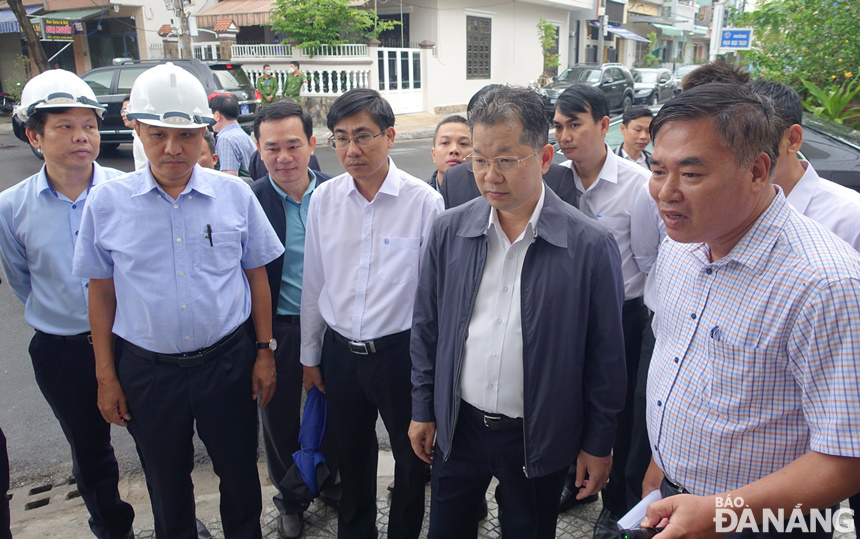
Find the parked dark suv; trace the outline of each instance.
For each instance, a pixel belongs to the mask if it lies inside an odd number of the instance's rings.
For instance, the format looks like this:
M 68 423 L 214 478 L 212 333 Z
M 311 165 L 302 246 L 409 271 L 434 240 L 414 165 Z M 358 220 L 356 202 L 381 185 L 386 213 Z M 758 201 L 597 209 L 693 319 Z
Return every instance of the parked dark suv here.
M 100 131 L 102 149 L 115 149 L 119 144 L 132 142 L 132 131 L 122 123 L 121 110 L 123 99 L 130 94 L 133 83 L 141 73 L 154 66 L 170 61 L 192 73 L 201 82 L 209 97 L 218 93 L 229 93 L 235 95 L 239 101 L 241 114 L 239 118 L 240 125 L 249 133 L 252 129 L 254 117 L 261 102 L 260 97 L 243 70 L 240 64 L 221 61 L 202 61 L 195 59 L 172 59 L 170 60 L 130 60 L 114 65 L 97 68 L 84 73 L 81 77 L 93 90 L 99 102 L 107 107 Z M 22 128 L 16 125 L 14 131 L 17 136 L 20 131 L 19 139 L 28 142 Z M 15 118 L 12 122 L 21 122 Z
M 623 64 L 617 63 L 600 64 L 578 64 L 568 68 L 564 71 L 549 84 L 539 91 L 543 97 L 546 109 L 550 116 L 554 114 L 557 98 L 564 90 L 576 83 L 582 83 L 596 86 L 606 94 L 611 110 L 625 111 L 633 104 L 634 96 L 634 82 L 631 72 Z

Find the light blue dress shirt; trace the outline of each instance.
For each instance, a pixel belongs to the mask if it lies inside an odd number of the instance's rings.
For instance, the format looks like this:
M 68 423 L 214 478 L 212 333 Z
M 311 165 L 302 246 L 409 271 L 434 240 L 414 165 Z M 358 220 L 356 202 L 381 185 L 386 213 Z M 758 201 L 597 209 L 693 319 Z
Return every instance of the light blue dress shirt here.
M 243 270 L 261 267 L 281 255 L 284 249 L 249 186 L 237 177 L 195 166 L 187 186 L 175 201 L 158 186 L 147 167 L 93 189 L 83 217 L 73 267 L 75 275 L 96 279 L 113 278 L 117 302 L 113 333 L 138 346 L 157 353 L 185 353 L 212 345 L 235 329 L 249 317 L 251 310 L 250 288 Z
M 219 157 L 219 166 L 220 170 L 228 170 L 237 171 L 242 168 L 249 172 L 252 158 L 257 149 L 252 139 L 242 128 L 240 124 L 236 123 L 232 123 L 217 133 L 216 142 L 216 152 Z
M 290 197 L 269 177 L 270 182 L 275 191 L 284 202 L 286 225 L 285 252 L 281 285 L 277 310 L 278 315 L 300 315 L 301 292 L 303 273 L 305 235 L 307 214 L 311 196 L 316 186 L 316 175 L 312 170 L 308 169 L 311 179 L 300 203 Z
M 85 190 L 73 201 L 51 189 L 44 165 L 40 172 L 0 193 L 0 262 L 9 284 L 18 298 L 25 306 L 25 319 L 29 325 L 45 333 L 68 336 L 89 331 L 87 281 L 72 274 L 72 261 L 76 240 L 89 190 Z M 93 187 L 125 174 L 115 169 L 101 167 L 94 162 Z

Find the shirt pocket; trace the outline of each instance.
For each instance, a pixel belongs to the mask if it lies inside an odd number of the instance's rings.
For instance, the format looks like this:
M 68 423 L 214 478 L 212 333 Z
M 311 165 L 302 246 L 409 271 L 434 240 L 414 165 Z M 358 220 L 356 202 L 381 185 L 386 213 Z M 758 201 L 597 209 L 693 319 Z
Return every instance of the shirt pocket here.
M 751 347 L 737 345 L 708 338 L 708 344 L 710 392 L 709 399 L 710 404 L 717 413 L 738 426 L 749 428 L 780 415 L 785 412 L 783 404 L 789 399 L 782 399 L 780 394 L 791 380 L 786 359 L 779 346 Z
M 241 266 L 241 234 L 237 231 L 212 231 L 211 240 L 205 235 L 200 239 L 199 256 L 199 267 L 201 271 L 214 274 L 223 274 Z
M 407 283 L 418 278 L 420 237 L 406 238 L 385 236 L 380 239 L 377 272 L 380 278 L 391 283 L 398 284 Z

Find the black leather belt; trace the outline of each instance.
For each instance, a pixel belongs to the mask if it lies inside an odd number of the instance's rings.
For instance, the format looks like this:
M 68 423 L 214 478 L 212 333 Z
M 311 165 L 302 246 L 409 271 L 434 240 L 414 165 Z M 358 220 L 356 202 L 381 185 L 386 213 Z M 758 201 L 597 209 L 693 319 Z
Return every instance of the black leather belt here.
M 154 361 L 160 363 L 167 363 L 183 367 L 194 367 L 203 365 L 218 356 L 220 352 L 234 344 L 244 337 L 245 333 L 244 328 L 245 324 L 243 323 L 237 329 L 214 344 L 208 347 L 191 352 L 179 354 L 168 354 L 158 353 L 147 350 L 125 340 L 122 343 L 123 350 L 127 351 L 140 358 Z
M 638 309 L 644 306 L 644 300 L 642 296 L 624 301 L 622 308 L 623 312 L 627 312 L 629 311 Z
M 300 325 L 300 315 L 276 315 L 275 320 L 278 324 L 279 323 L 294 325 Z
M 523 424 L 523 418 L 513 418 L 500 414 L 491 414 L 477 408 L 465 401 L 461 399 L 461 409 L 479 420 L 484 426 L 490 430 L 497 431 L 507 430 L 517 428 L 522 430 Z
M 62 342 L 78 342 L 82 343 L 85 342 L 92 344 L 92 340 L 91 333 L 89 332 L 66 336 L 56 335 L 43 332 L 39 330 L 34 331 L 41 336 Z
M 676 484 L 664 476 L 660 491 L 667 490 L 673 495 L 686 494 L 690 493 L 684 488 Z
M 349 349 L 352 353 L 360 355 L 367 355 L 379 352 L 388 348 L 391 348 L 402 343 L 404 339 L 408 339 L 411 330 L 407 330 L 397 333 L 375 339 L 366 341 L 355 341 L 347 338 L 333 330 L 330 330 L 333 335 L 335 341 Z

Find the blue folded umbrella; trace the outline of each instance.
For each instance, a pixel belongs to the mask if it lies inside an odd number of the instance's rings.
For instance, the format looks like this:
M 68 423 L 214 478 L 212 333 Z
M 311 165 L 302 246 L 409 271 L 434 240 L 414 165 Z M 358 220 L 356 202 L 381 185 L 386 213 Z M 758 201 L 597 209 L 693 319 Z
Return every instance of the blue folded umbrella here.
M 295 452 L 292 456 L 294 464 L 288 471 L 286 477 L 281 481 L 282 491 L 292 492 L 298 500 L 309 502 L 313 500 L 329 479 L 331 475 L 320 449 L 326 428 L 326 404 L 325 397 L 315 386 L 307 394 L 299 435 L 300 450 Z

